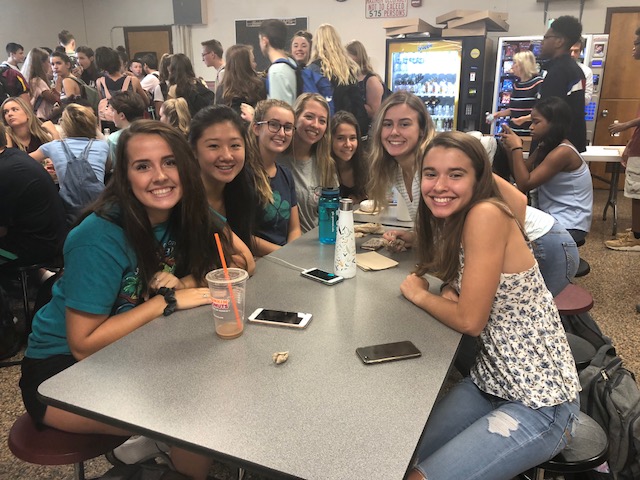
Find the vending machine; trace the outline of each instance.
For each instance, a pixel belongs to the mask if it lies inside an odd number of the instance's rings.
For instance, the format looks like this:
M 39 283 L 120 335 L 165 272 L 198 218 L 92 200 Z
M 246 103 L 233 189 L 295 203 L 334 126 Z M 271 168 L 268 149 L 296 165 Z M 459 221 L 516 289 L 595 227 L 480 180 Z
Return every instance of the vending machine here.
M 487 55 L 491 41 L 483 37 L 439 38 L 407 38 L 387 39 L 385 76 L 388 88 L 392 91 L 407 90 L 419 96 L 424 102 L 435 124 L 438 131 L 459 130 L 464 131 L 479 130 L 483 119 L 482 91 L 485 76 Z
M 501 37 L 498 43 L 493 102 L 491 108 L 491 112 L 507 109 L 516 78 L 511 71 L 513 63 L 513 54 L 523 50 L 531 50 L 536 58 L 538 60 L 541 49 L 542 36 L 530 36 L 528 37 Z M 608 34 L 591 34 L 582 36 L 587 40 L 580 60 L 593 70 L 593 80 L 594 88 L 593 95 L 589 104 L 585 105 L 585 118 L 587 126 L 587 143 L 592 144 L 595 127 L 595 122 L 600 90 L 600 83 L 603 77 L 608 41 Z M 491 126 L 491 133 L 494 134 L 500 131 L 502 124 L 507 123 L 510 117 L 502 117 L 493 122 Z M 537 62 L 540 67 L 542 61 Z

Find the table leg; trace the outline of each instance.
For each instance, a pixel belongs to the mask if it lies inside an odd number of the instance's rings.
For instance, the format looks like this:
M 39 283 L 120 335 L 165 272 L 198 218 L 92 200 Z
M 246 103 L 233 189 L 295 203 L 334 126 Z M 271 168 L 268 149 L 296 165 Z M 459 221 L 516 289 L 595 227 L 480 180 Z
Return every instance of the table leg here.
M 618 211 L 617 204 L 618 184 L 620 172 L 620 163 L 615 162 L 613 168 L 611 179 L 609 182 L 610 187 L 609 192 L 608 198 L 604 208 L 603 215 L 603 221 L 606 221 L 607 210 L 611 206 L 613 213 L 613 217 L 612 236 L 615 236 L 617 232 L 617 225 Z

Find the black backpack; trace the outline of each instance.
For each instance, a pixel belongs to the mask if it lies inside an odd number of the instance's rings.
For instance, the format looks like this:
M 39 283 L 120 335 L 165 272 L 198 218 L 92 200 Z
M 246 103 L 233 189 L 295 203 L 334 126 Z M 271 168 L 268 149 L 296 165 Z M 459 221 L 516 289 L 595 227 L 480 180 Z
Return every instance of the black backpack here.
M 613 346 L 607 344 L 600 348 L 588 367 L 581 371 L 579 375 L 582 388 L 580 393 L 581 409 L 601 425 L 607 434 L 609 441 L 609 450 L 608 465 L 618 480 L 631 480 L 640 478 L 640 393 L 633 374 L 623 366 L 622 359 L 617 355 Z
M 357 83 L 346 85 L 335 85 L 333 100 L 336 111 L 344 110 L 353 114 L 357 121 L 360 128 L 361 136 L 364 138 L 368 136 L 370 121 L 368 114 L 365 107 L 365 103 Z
M 105 187 L 104 180 L 99 180 L 96 175 L 88 160 L 89 152 L 94 140 L 92 138 L 78 158 L 73 154 L 64 140 L 60 141 L 67 157 L 67 167 L 63 182 L 61 183 L 59 193 L 64 205 L 67 216 L 67 223 L 70 225 L 74 223 L 76 219 L 84 208 L 97 199 Z
M 215 96 L 214 92 L 209 89 L 198 80 L 196 80 L 195 85 L 190 89 L 185 97 L 192 117 L 203 108 L 214 104 Z

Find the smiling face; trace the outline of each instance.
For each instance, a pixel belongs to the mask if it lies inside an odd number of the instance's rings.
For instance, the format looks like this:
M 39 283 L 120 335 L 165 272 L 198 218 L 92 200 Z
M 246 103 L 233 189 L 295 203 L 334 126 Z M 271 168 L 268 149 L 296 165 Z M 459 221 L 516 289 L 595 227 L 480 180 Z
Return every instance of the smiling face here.
M 326 132 L 328 119 L 328 112 L 322 104 L 314 100 L 308 100 L 305 104 L 302 111 L 297 120 L 296 127 L 296 138 L 305 143 L 312 145 L 320 141 Z
M 285 133 L 282 127 L 275 133 L 271 131 L 267 123 L 259 125 L 254 125 L 253 132 L 258 138 L 258 142 L 261 152 L 264 151 L 277 154 L 284 152 L 289 146 L 293 136 L 293 132 Z M 281 126 L 293 126 L 294 120 L 294 113 L 282 107 L 271 107 L 266 113 L 262 121 L 267 122 L 277 122 Z
M 309 43 L 306 38 L 299 36 L 292 38 L 291 50 L 292 56 L 296 61 L 305 63 L 308 62 L 309 57 L 310 53 L 310 47 Z
M 476 183 L 475 172 L 470 158 L 461 151 L 455 148 L 447 148 L 438 146 L 431 149 L 424 158 L 422 171 L 421 190 L 423 200 L 435 218 L 447 218 L 460 211 L 468 205 L 473 195 L 473 191 Z
M 236 126 L 230 120 L 212 125 L 205 129 L 196 143 L 196 150 L 195 154 L 200 166 L 203 177 L 224 184 L 231 182 L 240 172 L 244 166 L 245 160 L 245 144 L 243 136 Z
M 4 106 L 2 114 L 6 124 L 13 128 L 23 125 L 27 124 L 28 120 L 27 113 L 23 109 L 17 102 L 13 101 L 8 101 Z
M 335 156 L 342 161 L 347 162 L 351 160 L 358 146 L 358 139 L 355 127 L 348 123 L 342 123 L 335 129 L 335 134 L 332 138 L 332 150 Z
M 172 210 L 182 198 L 182 188 L 175 156 L 169 145 L 160 135 L 152 134 L 137 134 L 129 139 L 126 148 L 128 163 L 127 177 L 130 183 L 132 192 L 144 207 L 153 226 L 158 224 L 167 221 Z
M 532 139 L 539 141 L 543 138 L 548 134 L 550 128 L 550 124 L 548 120 L 544 117 L 534 108 L 531 114 L 531 125 L 530 127 Z
M 383 147 L 389 154 L 397 160 L 401 161 L 414 155 L 420 139 L 420 128 L 419 124 L 418 113 L 406 104 L 401 104 L 388 109 L 382 122 L 381 137 Z

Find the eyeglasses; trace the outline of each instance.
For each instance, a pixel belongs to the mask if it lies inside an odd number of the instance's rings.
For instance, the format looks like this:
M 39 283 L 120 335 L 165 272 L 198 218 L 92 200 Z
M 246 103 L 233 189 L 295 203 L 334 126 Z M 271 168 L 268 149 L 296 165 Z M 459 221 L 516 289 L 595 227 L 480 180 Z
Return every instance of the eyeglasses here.
M 561 38 L 560 36 L 556 35 L 544 35 L 543 37 L 543 41 L 544 40 L 551 38 Z
M 256 125 L 261 125 L 266 124 L 270 132 L 274 133 L 278 133 L 282 129 L 285 134 L 291 134 L 295 129 L 294 125 L 289 123 L 285 124 L 281 124 L 280 122 L 273 120 L 266 121 L 256 122 Z
M 203 58 L 208 55 L 214 52 L 210 51 L 206 51 L 208 52 L 203 52 L 201 56 L 203 57 L 201 58 Z

